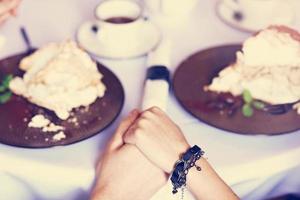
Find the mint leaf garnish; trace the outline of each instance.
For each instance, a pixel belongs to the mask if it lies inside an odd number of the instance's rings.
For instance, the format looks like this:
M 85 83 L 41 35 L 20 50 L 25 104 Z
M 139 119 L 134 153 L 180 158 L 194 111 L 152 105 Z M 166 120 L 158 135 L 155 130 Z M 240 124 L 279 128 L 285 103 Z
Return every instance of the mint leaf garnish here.
M 9 84 L 12 79 L 13 79 L 13 75 L 9 74 L 11 75 L 6 75 L 1 82 L 0 89 L 0 104 L 3 104 L 9 101 L 12 95 L 11 91 L 9 91 Z
M 245 117 L 251 117 L 253 114 L 253 110 L 250 104 L 244 104 L 242 108 L 242 112 Z
M 12 95 L 13 94 L 9 91 L 7 92 L 6 92 L 1 95 L 0 96 L 0 103 L 3 104 L 9 101 Z
M 5 76 L 2 82 L 2 86 L 3 86 L 7 88 L 9 87 L 9 84 L 12 79 L 13 79 L 13 75 L 10 74 L 10 75 Z
M 244 90 L 243 92 L 243 96 L 242 94 L 244 102 L 248 104 L 250 104 L 253 100 L 252 96 L 249 90 Z
M 7 88 L 2 85 L 0 85 L 0 93 L 4 92 Z
M 258 110 L 263 110 L 265 106 L 266 105 L 262 102 L 258 101 L 253 101 L 252 103 L 253 107 L 257 109 Z

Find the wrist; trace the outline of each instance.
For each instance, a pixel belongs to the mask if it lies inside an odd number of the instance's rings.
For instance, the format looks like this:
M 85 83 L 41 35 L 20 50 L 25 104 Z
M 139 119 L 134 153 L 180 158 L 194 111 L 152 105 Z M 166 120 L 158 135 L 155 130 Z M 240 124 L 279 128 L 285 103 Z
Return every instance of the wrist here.
M 192 186 L 193 184 L 194 179 L 198 179 L 196 180 L 199 181 L 199 176 L 204 177 L 206 173 L 208 172 L 207 162 L 205 158 L 201 157 L 200 159 L 196 161 L 195 165 L 200 166 L 201 168 L 202 173 L 198 173 L 200 172 L 195 168 L 197 167 L 192 167 L 189 171 L 189 173 L 187 175 L 187 179 L 186 184 L 189 189 L 191 184 Z M 205 181 L 205 180 L 203 177 L 203 181 Z

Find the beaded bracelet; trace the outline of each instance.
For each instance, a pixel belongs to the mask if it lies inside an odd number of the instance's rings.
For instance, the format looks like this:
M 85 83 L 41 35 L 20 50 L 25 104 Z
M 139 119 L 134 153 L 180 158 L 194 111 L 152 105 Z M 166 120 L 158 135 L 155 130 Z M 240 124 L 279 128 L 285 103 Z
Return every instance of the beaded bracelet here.
M 200 159 L 204 153 L 201 149 L 201 148 L 196 145 L 195 145 L 182 155 L 181 159 L 176 162 L 175 165 L 174 169 L 171 176 L 171 181 L 173 186 L 173 190 L 172 193 L 174 194 L 178 192 L 178 189 L 183 187 L 186 186 L 186 177 L 189 171 L 189 169 L 195 166 L 198 171 L 201 171 L 201 167 L 197 166 L 195 163 L 197 162 L 196 161 Z

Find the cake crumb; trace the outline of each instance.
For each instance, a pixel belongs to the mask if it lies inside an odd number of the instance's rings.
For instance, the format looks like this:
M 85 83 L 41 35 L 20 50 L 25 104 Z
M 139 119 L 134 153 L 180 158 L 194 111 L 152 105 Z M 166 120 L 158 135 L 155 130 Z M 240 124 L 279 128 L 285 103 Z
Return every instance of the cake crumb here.
M 28 125 L 28 127 L 37 128 L 42 128 L 48 126 L 50 124 L 50 120 L 44 117 L 43 115 L 39 114 L 37 115 L 36 115 L 33 117 L 32 118 Z
M 41 128 L 43 132 L 55 132 L 59 131 L 64 130 L 64 127 L 57 125 L 53 123 L 48 119 L 43 116 L 44 115 L 39 114 L 32 117 L 32 118 L 28 125 L 28 127 L 37 128 Z
M 66 121 L 69 123 L 71 123 L 75 125 L 76 126 L 78 126 L 79 125 L 78 120 L 76 117 L 71 117 L 73 118 L 70 118 Z
M 78 122 L 78 120 L 75 116 L 74 118 L 71 118 L 71 122 L 74 123 Z
M 52 140 L 59 141 L 66 138 L 66 136 L 63 131 L 60 131 L 60 132 L 56 134 L 52 137 L 54 139 Z
M 64 128 L 64 127 L 57 125 L 53 124 L 55 123 L 50 123 L 48 126 L 44 127 L 43 127 L 42 131 L 45 132 L 57 132 L 65 129 Z
M 80 113 L 87 113 L 89 110 L 89 106 L 87 106 L 79 110 Z
M 51 132 L 52 133 L 57 133 L 53 136 L 53 140 L 59 141 L 60 140 L 66 138 L 66 137 L 63 131 L 65 129 L 63 126 L 57 125 L 52 122 L 44 116 L 40 114 L 33 116 L 32 118 L 28 125 L 28 127 L 37 128 L 42 129 L 42 132 L 47 133 Z M 47 141 L 50 139 L 46 138 L 45 141 Z M 35 135 L 34 138 L 36 137 Z

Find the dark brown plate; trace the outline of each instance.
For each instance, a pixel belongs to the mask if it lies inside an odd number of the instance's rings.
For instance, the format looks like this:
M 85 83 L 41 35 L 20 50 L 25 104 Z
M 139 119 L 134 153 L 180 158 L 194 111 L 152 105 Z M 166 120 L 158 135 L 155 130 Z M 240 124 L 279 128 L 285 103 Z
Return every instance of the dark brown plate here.
M 203 90 L 203 86 L 210 84 L 213 78 L 218 75 L 219 71 L 236 60 L 235 52 L 241 49 L 241 45 L 229 45 L 227 46 L 221 46 L 201 51 L 187 58 L 178 68 L 175 73 L 173 81 L 173 86 L 175 95 L 178 100 L 187 111 L 200 120 L 208 124 L 217 128 L 237 133 L 250 135 L 255 134 L 263 134 L 268 135 L 281 134 L 295 131 L 300 129 L 300 116 L 294 110 L 282 115 L 272 115 L 262 111 L 255 110 L 254 115 L 249 118 L 243 116 L 240 107 L 233 115 L 221 114 L 218 110 L 210 108 L 207 103 L 211 100 L 211 95 Z
M 107 88 L 104 98 L 98 98 L 95 103 L 91 104 L 88 110 L 85 108 L 73 109 L 74 116 L 78 119 L 78 126 L 73 122 L 67 120 L 63 121 L 57 118 L 53 112 L 43 108 L 34 105 L 30 103 L 22 97 L 13 95 L 9 102 L 3 105 L 0 105 L 0 142 L 6 144 L 20 147 L 37 148 L 42 148 L 62 145 L 66 145 L 81 141 L 97 134 L 113 122 L 120 112 L 124 102 L 124 90 L 118 78 L 108 69 L 101 64 L 97 63 L 99 71 L 104 75 L 103 81 Z M 42 113 L 53 122 L 66 128 L 65 132 L 66 138 L 59 141 L 54 141 L 53 138 L 54 133 L 44 133 L 41 129 L 31 128 L 28 127 L 28 123 L 34 114 Z M 27 54 L 23 53 L 4 59 L 0 61 L 0 77 L 4 74 L 10 74 L 22 76 L 23 72 L 18 69 L 19 61 Z

